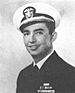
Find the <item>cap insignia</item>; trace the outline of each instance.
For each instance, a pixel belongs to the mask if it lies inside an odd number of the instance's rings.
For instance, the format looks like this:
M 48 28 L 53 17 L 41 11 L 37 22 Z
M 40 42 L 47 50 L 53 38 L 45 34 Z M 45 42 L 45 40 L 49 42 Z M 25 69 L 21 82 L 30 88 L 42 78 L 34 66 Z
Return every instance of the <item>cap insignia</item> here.
M 26 19 L 34 17 L 36 10 L 35 12 L 35 8 L 31 7 L 28 7 L 23 10 L 23 14 Z

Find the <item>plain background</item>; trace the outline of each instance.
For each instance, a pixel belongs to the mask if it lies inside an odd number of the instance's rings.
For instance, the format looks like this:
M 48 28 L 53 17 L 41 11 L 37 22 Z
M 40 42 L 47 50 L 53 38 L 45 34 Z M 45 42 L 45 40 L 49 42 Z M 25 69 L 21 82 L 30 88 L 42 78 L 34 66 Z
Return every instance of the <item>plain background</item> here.
M 23 36 L 14 26 L 12 22 L 13 15 L 18 7 L 19 7 L 29 2 L 35 1 L 33 0 L 0 0 L 0 93 L 15 93 L 16 87 L 16 83 L 17 77 L 21 69 L 22 69 L 31 63 L 32 59 L 28 52 L 26 50 L 23 41 Z M 54 6 L 60 13 L 62 17 L 60 25 L 56 30 L 58 32 L 58 36 L 56 41 L 54 43 L 54 48 L 60 56 L 70 64 L 74 66 L 75 66 L 75 0 L 41 0 L 43 2 L 49 3 L 50 4 Z M 36 1 L 40 1 L 40 0 L 34 0 Z

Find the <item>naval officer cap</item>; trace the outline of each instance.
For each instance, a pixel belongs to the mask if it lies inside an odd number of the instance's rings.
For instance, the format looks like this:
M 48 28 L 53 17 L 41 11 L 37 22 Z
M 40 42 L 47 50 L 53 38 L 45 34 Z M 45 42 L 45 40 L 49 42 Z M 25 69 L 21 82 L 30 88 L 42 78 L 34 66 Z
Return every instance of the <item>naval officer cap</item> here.
M 30 25 L 40 22 L 45 22 L 43 21 L 52 22 L 55 24 L 55 28 L 58 27 L 59 23 L 60 23 L 60 19 L 61 17 L 59 13 L 55 8 L 48 4 L 44 3 L 30 3 L 25 5 L 24 5 L 18 9 L 17 10 L 14 15 L 13 18 L 13 22 L 17 29 L 21 31 L 22 33 L 22 30 L 21 29 Z

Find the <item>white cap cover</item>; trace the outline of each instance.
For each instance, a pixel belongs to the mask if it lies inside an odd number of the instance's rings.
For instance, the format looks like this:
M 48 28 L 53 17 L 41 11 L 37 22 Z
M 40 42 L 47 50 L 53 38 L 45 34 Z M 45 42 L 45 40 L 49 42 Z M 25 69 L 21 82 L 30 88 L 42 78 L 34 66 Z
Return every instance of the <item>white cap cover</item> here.
M 45 19 L 49 21 L 55 21 L 55 27 L 57 27 L 59 25 L 61 16 L 60 15 L 58 11 L 53 7 L 48 4 L 42 3 L 31 3 L 24 5 L 18 9 L 15 13 L 13 17 L 13 22 L 17 29 L 18 29 L 24 24 L 34 21 L 37 21 L 35 20 L 39 21 L 43 19 Z M 51 18 L 47 17 L 49 16 L 53 18 Z M 43 16 L 46 15 L 48 16 Z

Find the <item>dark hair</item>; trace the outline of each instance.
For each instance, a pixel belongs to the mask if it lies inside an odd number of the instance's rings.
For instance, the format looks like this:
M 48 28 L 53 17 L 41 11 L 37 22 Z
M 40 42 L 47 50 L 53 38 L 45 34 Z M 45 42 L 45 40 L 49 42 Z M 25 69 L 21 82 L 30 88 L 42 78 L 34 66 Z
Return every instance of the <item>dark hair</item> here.
M 49 34 L 52 34 L 55 30 L 55 22 L 45 22 L 46 25 L 49 30 Z
M 50 21 L 48 21 L 44 19 L 45 20 L 39 21 L 32 21 L 22 25 L 19 29 L 20 29 L 23 34 L 23 30 L 24 28 L 33 24 L 40 23 L 45 23 L 47 27 L 49 30 L 49 34 L 52 34 L 55 29 L 55 20 L 54 22 Z

